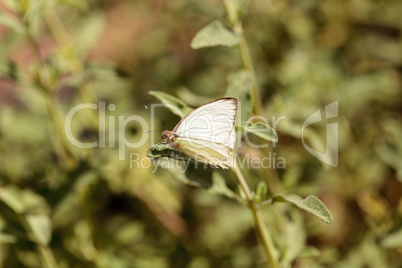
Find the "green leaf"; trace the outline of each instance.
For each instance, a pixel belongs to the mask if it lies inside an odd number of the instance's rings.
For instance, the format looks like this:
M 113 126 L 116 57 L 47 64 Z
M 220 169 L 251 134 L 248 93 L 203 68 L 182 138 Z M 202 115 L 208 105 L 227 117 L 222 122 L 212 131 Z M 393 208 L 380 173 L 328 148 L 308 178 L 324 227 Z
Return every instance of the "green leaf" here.
M 185 171 L 179 172 L 177 170 L 169 169 L 169 171 L 173 176 L 176 179 L 183 183 L 193 186 L 206 189 L 210 193 L 216 195 L 223 195 L 229 198 L 238 200 L 241 203 L 245 203 L 242 199 L 238 194 L 228 187 L 225 181 L 225 176 L 220 173 L 225 171 L 220 170 L 216 170 L 216 169 L 198 162 L 196 166 L 192 163 L 189 164 L 185 162 L 183 166 L 184 166 Z
M 184 183 L 197 187 L 201 187 L 206 189 L 213 194 L 221 194 L 233 199 L 238 199 L 241 203 L 241 198 L 227 186 L 224 179 L 221 174 L 214 172 L 215 168 L 197 161 L 182 152 L 174 150 L 167 144 L 156 144 L 149 148 L 146 155 L 151 158 L 156 159 L 166 157 L 176 160 L 182 161 L 184 170 L 180 172 L 172 171 L 174 177 Z M 158 164 L 158 160 L 153 163 Z M 226 171 L 218 170 L 224 172 Z
M 154 159 L 166 157 L 177 160 L 184 161 L 189 161 L 196 162 L 190 156 L 174 149 L 172 147 L 165 143 L 160 143 L 158 144 L 152 145 L 148 150 L 146 154 L 146 156 Z
M 381 241 L 381 245 L 385 248 L 397 248 L 402 247 L 402 228 L 400 228 L 400 229 L 389 234 L 384 238 Z
M 23 213 L 26 209 L 26 204 L 22 201 L 24 200 L 23 195 L 21 192 L 21 190 L 16 187 L 11 185 L 12 186 L 1 187 L 0 190 L 0 200 L 4 202 L 7 205 L 14 211 L 19 214 Z
M 243 203 L 243 201 L 239 195 L 237 194 L 227 186 L 225 180 L 223 176 L 217 172 L 213 172 L 212 177 L 212 187 L 209 188 L 208 191 L 213 194 L 220 194 L 232 199 L 235 199 Z
M 9 234 L 1 233 L 0 234 L 0 243 L 2 244 L 6 244 L 8 243 L 13 244 L 17 242 L 17 237 L 14 236 Z
M 272 203 L 277 202 L 287 202 L 295 205 L 299 208 L 304 210 L 314 215 L 320 219 L 321 220 L 327 223 L 332 223 L 333 219 L 329 211 L 325 206 L 321 200 L 320 200 L 315 196 L 311 195 L 303 199 L 299 196 L 294 194 L 290 194 L 288 195 L 279 195 L 275 196 L 272 200 Z
M 276 131 L 268 125 L 264 123 L 260 122 L 256 122 L 258 123 L 250 123 L 244 126 L 240 126 L 240 128 L 244 130 L 246 132 L 251 133 L 261 138 L 275 143 L 278 142 L 278 137 Z
M 193 186 L 200 187 L 208 188 L 212 185 L 209 173 L 207 175 L 205 174 L 198 173 L 194 170 L 193 172 L 195 160 L 189 156 L 179 151 L 175 150 L 166 143 L 159 143 L 151 146 L 146 153 L 147 157 L 152 158 L 154 165 L 159 165 L 162 158 L 168 158 L 182 162 L 185 169 L 185 171 L 178 172 L 174 171 L 174 177 L 182 182 Z M 198 166 L 203 164 L 197 163 Z M 200 169 L 201 171 L 204 169 Z M 183 175 L 185 172 L 185 176 Z
M 220 21 L 217 20 L 207 25 L 198 32 L 193 39 L 190 46 L 194 49 L 197 49 L 205 47 L 211 47 L 220 45 L 225 46 L 231 47 L 236 45 L 240 43 L 242 36 L 235 33 L 224 27 Z
M 75 48 L 77 50 L 81 53 L 85 55 L 95 46 L 98 41 L 99 43 L 99 38 L 102 33 L 104 29 L 105 20 L 103 14 L 99 12 L 93 12 L 89 14 L 91 15 L 85 17 L 85 19 L 80 26 L 77 34 Z M 78 3 L 87 3 L 84 1 L 78 1 Z
M 263 181 L 261 181 L 257 186 L 256 192 L 254 197 L 254 201 L 257 203 L 265 199 L 265 198 L 267 194 L 267 186 L 265 182 Z
M 27 0 L 29 1 L 21 1 L 24 2 L 21 6 L 24 11 L 24 21 L 28 22 L 31 26 L 35 24 L 36 23 L 40 22 L 43 17 L 43 16 L 48 8 L 52 8 L 56 5 L 55 1 L 45 1 L 41 0 L 35 1 L 31 1 Z
M 9 9 L 15 13 L 18 13 L 20 11 L 21 7 L 19 3 L 17 1 L 13 0 L 4 0 L 2 1 L 5 6 Z
M 5 12 L 0 12 L 0 25 L 2 25 L 20 34 L 24 33 L 24 28 L 21 22 L 14 17 L 9 14 Z
M 46 215 L 28 215 L 27 217 L 27 221 L 32 232 L 32 234 L 37 242 L 43 245 L 47 245 L 50 241 L 51 237 L 51 223 L 49 217 Z
M 286 210 L 286 216 L 281 222 L 281 234 L 280 243 L 283 250 L 281 259 L 281 263 L 283 267 L 291 267 L 291 265 L 294 261 L 300 254 L 306 242 L 306 233 L 300 211 L 298 211 L 293 207 Z
M 163 104 L 165 104 L 168 109 L 175 114 L 182 118 L 187 114 L 191 112 L 193 109 L 186 104 L 181 100 L 171 95 L 164 92 L 158 91 L 150 91 L 149 94 L 155 97 L 160 100 Z
M 235 72 L 229 75 L 228 80 L 228 85 L 226 93 L 227 96 L 231 96 L 239 98 L 240 97 L 245 94 L 249 92 L 254 83 L 254 81 L 253 76 L 251 72 L 243 69 L 240 70 Z
M 316 257 L 320 256 L 320 250 L 315 247 L 311 246 L 307 246 L 303 248 L 299 255 L 299 257 Z

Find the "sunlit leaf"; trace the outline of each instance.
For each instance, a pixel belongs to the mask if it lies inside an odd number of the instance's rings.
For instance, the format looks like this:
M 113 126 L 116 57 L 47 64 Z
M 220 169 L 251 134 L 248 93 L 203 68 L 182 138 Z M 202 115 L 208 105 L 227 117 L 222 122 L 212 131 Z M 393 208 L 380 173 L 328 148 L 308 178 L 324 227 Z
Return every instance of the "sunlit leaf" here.
M 199 31 L 193 39 L 190 46 L 194 49 L 199 49 L 199 48 L 216 46 L 220 45 L 225 46 L 230 46 L 228 47 L 234 46 L 240 43 L 242 36 L 235 33 L 224 27 L 220 21 L 214 21 L 203 28 Z
M 21 192 L 17 187 L 10 185 L 11 186 L 4 187 L 0 187 L 0 200 L 4 202 L 6 204 L 17 213 L 22 213 L 26 210 L 26 206 L 24 202 L 23 201 L 23 196 Z
M 9 234 L 1 233 L 0 234 L 0 243 L 3 244 L 3 243 L 6 244 L 8 243 L 13 244 L 17 242 L 17 237 L 14 236 Z
M 329 211 L 325 206 L 322 201 L 315 196 L 311 195 L 307 197 L 304 199 L 297 195 L 293 194 L 288 194 L 290 195 L 278 195 L 273 198 L 273 202 L 287 202 L 295 205 L 299 208 L 304 210 L 314 215 L 323 221 L 327 223 L 332 223 L 333 219 L 332 220 L 332 216 Z
M 28 215 L 27 217 L 27 221 L 29 225 L 33 235 L 37 242 L 38 242 L 43 245 L 47 245 L 50 241 L 51 235 L 51 223 L 49 217 L 46 215 Z
M 402 247 L 402 228 L 398 228 L 400 229 L 396 231 L 389 234 L 384 238 L 381 241 L 381 245 L 386 248 L 398 248 Z
M 155 97 L 163 103 L 169 110 L 175 114 L 180 117 L 184 117 L 187 114 L 193 110 L 193 109 L 179 99 L 167 93 L 159 91 L 150 91 L 149 94 Z

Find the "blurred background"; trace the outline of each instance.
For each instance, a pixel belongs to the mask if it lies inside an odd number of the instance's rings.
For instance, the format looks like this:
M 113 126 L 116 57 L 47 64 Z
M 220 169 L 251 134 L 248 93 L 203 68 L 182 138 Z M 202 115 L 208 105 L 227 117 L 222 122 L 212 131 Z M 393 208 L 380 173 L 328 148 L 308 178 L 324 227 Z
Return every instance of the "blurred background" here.
M 179 169 L 159 169 L 130 167 L 129 158 L 120 161 L 118 147 L 80 149 L 69 143 L 64 132 L 64 120 L 70 109 L 79 104 L 105 102 L 107 142 L 113 129 L 118 134 L 118 116 L 139 115 L 150 123 L 150 115 L 143 106 L 158 102 L 148 91 L 164 91 L 195 107 L 226 95 L 229 77 L 243 68 L 238 47 L 217 47 L 194 50 L 189 43 L 201 28 L 219 18 L 225 25 L 226 15 L 223 3 L 217 0 L 146 0 L 1 0 L 0 8 L 0 267 L 134 267 L 145 268 L 184 267 L 189 268 L 266 267 L 249 211 L 234 200 L 182 183 L 183 175 Z M 253 187 L 261 181 L 275 180 L 281 193 L 295 193 L 304 197 L 312 194 L 318 196 L 331 211 L 334 221 L 329 225 L 288 205 L 276 205 L 263 211 L 268 228 L 283 259 L 287 258 L 292 267 L 401 267 L 402 259 L 402 23 L 402 1 L 327 0 L 323 1 L 253 0 L 244 9 L 243 26 L 255 68 L 266 118 L 286 116 L 276 127 L 280 142 L 271 150 L 286 160 L 286 168 L 271 171 L 271 178 L 252 168 L 243 172 Z M 332 167 L 316 159 L 303 146 L 300 129 L 308 116 L 336 100 L 339 104 L 339 117 L 334 120 L 339 126 L 339 166 Z M 87 109 L 76 114 L 72 123 L 73 136 L 83 142 L 99 141 L 99 110 Z M 326 121 L 310 125 L 308 145 L 322 152 L 326 149 Z M 139 141 L 144 135 L 142 126 L 134 121 L 127 124 L 123 133 L 131 143 Z M 158 108 L 155 115 L 167 129 L 172 129 L 180 118 L 164 108 Z M 149 138 L 144 146 L 126 151 L 144 157 L 152 142 Z M 244 147 L 242 151 L 262 157 L 262 151 Z M 116 117 L 116 125 L 110 124 L 109 117 Z M 157 130 L 154 143 L 160 138 Z

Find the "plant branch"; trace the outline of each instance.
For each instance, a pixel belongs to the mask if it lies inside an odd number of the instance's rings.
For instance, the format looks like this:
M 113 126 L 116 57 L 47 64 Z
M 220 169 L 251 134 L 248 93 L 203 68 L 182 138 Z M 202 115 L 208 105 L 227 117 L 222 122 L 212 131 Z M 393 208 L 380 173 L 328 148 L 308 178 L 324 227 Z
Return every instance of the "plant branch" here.
M 254 201 L 253 200 L 253 196 L 249 187 L 241 171 L 238 166 L 240 166 L 236 163 L 234 167 L 232 169 L 236 175 L 238 181 L 247 199 L 247 203 L 250 207 L 250 202 Z
M 59 148 L 59 160 L 65 167 L 70 168 L 74 167 L 77 162 L 73 154 L 70 149 L 69 145 L 64 132 L 64 127 L 62 123 L 64 120 L 60 110 L 52 95 L 54 84 L 51 78 L 47 65 L 43 62 L 39 46 L 31 30 L 31 26 L 28 20 L 24 20 L 22 19 L 28 42 L 32 49 L 34 66 L 35 66 L 36 85 L 42 90 L 45 96 L 46 108 L 50 117 L 58 144 L 56 144 L 56 152 Z M 22 4 L 20 3 L 21 7 L 21 11 L 19 15 L 23 18 L 25 16 Z
M 246 197 L 248 206 L 252 213 L 257 232 L 261 241 L 269 263 L 271 268 L 279 268 L 280 266 L 278 260 L 277 253 L 270 236 L 269 235 L 265 224 L 260 211 L 253 199 L 253 195 L 239 167 L 237 162 L 232 169 L 236 175 L 238 181 Z
M 250 208 L 253 214 L 254 220 L 256 227 L 264 248 L 264 250 L 268 258 L 268 262 L 270 263 L 271 268 L 279 268 L 280 266 L 278 259 L 277 252 L 274 247 L 273 243 L 269 234 L 267 230 L 260 210 L 254 205 Z

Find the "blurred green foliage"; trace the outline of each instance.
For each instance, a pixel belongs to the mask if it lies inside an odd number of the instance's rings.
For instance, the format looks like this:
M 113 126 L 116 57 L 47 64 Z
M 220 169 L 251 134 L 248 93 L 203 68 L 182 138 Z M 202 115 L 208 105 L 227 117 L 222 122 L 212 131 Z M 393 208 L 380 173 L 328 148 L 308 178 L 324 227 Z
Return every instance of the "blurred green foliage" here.
M 248 211 L 232 199 L 180 183 L 187 179 L 180 168 L 162 169 L 130 167 L 128 159 L 120 161 L 118 148 L 79 149 L 68 142 L 64 132 L 64 118 L 76 104 L 105 102 L 107 116 L 140 115 L 149 123 L 151 119 L 144 106 L 157 102 L 149 91 L 162 91 L 176 96 L 189 106 L 197 107 L 211 100 L 236 93 L 245 104 L 240 119 L 245 121 L 250 113 L 250 73 L 242 69 L 242 61 L 238 49 L 224 46 L 194 50 L 191 44 L 198 31 L 215 20 L 212 31 L 225 31 L 233 45 L 240 41 L 226 29 L 233 19 L 221 1 L 181 0 L 162 1 L 118 0 L 3 0 L 0 4 L 0 248 L 0 267 L 184 267 L 188 268 L 231 267 L 266 267 L 265 260 Z M 282 261 L 293 267 L 400 267 L 402 256 L 402 80 L 402 50 L 401 1 L 336 1 L 281 1 L 251 0 L 235 2 L 243 19 L 243 30 L 251 53 L 266 118 L 287 116 L 276 125 L 279 143 L 268 150 L 286 159 L 286 169 L 264 171 L 251 169 L 244 170 L 251 185 L 261 193 L 261 180 L 270 185 L 275 181 L 277 194 L 317 195 L 331 211 L 334 221 L 330 226 L 286 203 L 264 208 L 263 214 Z M 338 99 L 339 108 L 339 166 L 332 167 L 320 162 L 306 151 L 301 140 L 302 125 L 308 116 Z M 87 109 L 73 118 L 72 129 L 74 136 L 84 142 L 98 141 L 100 131 L 98 111 Z M 308 145 L 324 152 L 326 139 L 325 121 L 311 126 L 307 135 Z M 114 126 L 107 121 L 104 129 L 123 132 L 132 143 L 140 140 L 144 131 L 139 124 L 131 123 L 121 130 L 116 122 Z M 166 128 L 172 129 L 179 120 L 178 116 L 163 108 L 158 108 L 156 116 Z M 231 174 L 213 174 L 214 181 L 234 186 Z M 150 138 L 143 147 L 126 150 L 144 157 L 151 143 Z M 239 151 L 240 155 L 248 153 L 261 157 L 264 152 L 243 146 Z M 106 142 L 112 134 L 107 131 Z

